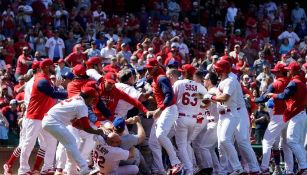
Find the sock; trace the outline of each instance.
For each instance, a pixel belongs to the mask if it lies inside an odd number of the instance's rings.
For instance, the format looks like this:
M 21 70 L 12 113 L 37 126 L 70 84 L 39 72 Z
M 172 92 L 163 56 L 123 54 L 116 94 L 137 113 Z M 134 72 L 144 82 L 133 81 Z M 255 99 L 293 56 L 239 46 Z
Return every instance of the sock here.
M 276 165 L 280 165 L 280 151 L 278 150 L 273 150 L 273 156 L 275 164 Z
M 45 154 L 45 151 L 41 149 L 39 149 L 37 154 L 35 162 L 33 167 L 33 171 L 38 170 L 39 172 L 41 164 L 43 162 Z
M 5 163 L 12 166 L 17 158 L 19 157 L 21 152 L 21 148 L 19 147 L 17 147 L 13 152 L 10 157 L 10 159 Z

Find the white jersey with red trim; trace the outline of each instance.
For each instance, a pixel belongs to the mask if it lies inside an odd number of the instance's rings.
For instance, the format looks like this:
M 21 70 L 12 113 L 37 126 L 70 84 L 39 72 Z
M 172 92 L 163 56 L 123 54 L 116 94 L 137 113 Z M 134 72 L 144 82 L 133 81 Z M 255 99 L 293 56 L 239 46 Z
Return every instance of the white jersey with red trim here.
M 183 113 L 187 115 L 195 115 L 199 114 L 200 110 L 201 103 L 201 99 L 197 98 L 197 94 L 201 94 L 204 95 L 208 92 L 207 91 L 203 85 L 192 80 L 185 79 L 183 80 L 179 80 L 174 83 L 173 87 L 174 93 L 177 99 L 176 98 L 176 103 L 178 110 L 179 113 Z
M 52 107 L 48 112 L 46 117 L 48 118 L 52 118 L 65 125 L 66 126 L 72 123 L 72 121 L 85 117 L 88 117 L 88 108 L 85 103 L 83 98 L 80 96 L 74 96 L 74 97 L 64 100 Z
M 238 81 L 237 76 L 237 75 L 232 72 L 230 72 L 228 76 L 230 76 L 228 77 L 234 80 L 237 80 L 239 83 L 237 85 L 239 86 L 236 88 L 240 89 L 239 93 L 236 100 L 237 100 L 238 107 L 241 108 L 246 107 L 244 97 L 242 88 L 240 82 Z
M 238 89 L 238 85 L 239 83 L 238 81 L 233 79 L 229 77 L 227 77 L 227 78 L 221 81 L 218 86 L 217 95 L 218 96 L 222 94 L 226 94 L 230 96 L 228 100 L 225 102 L 218 102 L 217 105 L 219 111 L 229 109 L 236 109 L 238 105 L 237 104 L 237 100 L 239 92 L 242 89 Z
M 123 100 L 119 100 L 119 101 L 116 107 L 115 111 L 115 115 L 119 117 L 124 117 L 125 119 L 128 112 L 128 111 L 134 107 L 133 105 Z M 138 100 L 141 95 L 141 93 L 132 86 L 122 83 L 117 83 L 115 84 L 116 88 L 117 88 L 121 90 L 127 94 L 131 97 L 137 100 Z
M 108 145 L 102 137 L 97 135 L 98 136 L 94 136 L 94 140 L 96 141 L 96 145 L 93 153 L 93 157 L 94 165 L 95 169 L 99 169 L 100 170 L 100 174 L 105 175 L 117 175 L 116 171 L 118 167 L 121 160 L 127 160 L 129 157 L 129 151 L 123 149 L 119 147 L 113 147 Z
M 216 122 L 218 119 L 219 114 L 217 108 L 217 104 L 215 102 L 211 102 L 207 108 L 205 108 L 205 113 L 204 113 L 208 120 L 209 119 L 214 119 Z M 216 95 L 218 90 L 217 87 L 212 87 L 212 88 L 208 90 L 208 93 L 212 95 Z

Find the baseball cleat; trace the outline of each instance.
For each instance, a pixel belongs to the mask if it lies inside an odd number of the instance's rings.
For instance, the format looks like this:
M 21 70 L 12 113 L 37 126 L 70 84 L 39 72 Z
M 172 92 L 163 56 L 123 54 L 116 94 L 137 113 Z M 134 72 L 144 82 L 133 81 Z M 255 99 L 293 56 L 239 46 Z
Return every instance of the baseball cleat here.
M 3 167 L 4 171 L 4 175 L 12 175 L 12 166 L 8 164 L 4 164 Z
M 177 164 L 172 167 L 171 171 L 172 175 L 174 175 L 180 172 L 183 168 L 183 164 L 181 163 L 179 164 Z
M 245 172 L 241 169 L 237 170 L 236 170 L 229 174 L 232 175 L 241 175 Z

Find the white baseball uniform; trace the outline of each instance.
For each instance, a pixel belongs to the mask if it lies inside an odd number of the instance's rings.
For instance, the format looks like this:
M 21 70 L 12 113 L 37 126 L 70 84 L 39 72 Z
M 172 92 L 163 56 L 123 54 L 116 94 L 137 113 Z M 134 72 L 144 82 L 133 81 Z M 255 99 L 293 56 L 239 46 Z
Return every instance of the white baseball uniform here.
M 195 131 L 195 127 L 197 123 L 199 119 L 197 119 L 198 115 L 200 111 L 201 99 L 196 98 L 196 94 L 200 94 L 205 95 L 207 92 L 203 85 L 192 80 L 184 79 L 186 80 L 179 80 L 175 82 L 173 86 L 174 94 L 177 98 L 176 104 L 178 109 L 179 114 L 179 118 L 175 121 L 175 133 L 176 143 L 179 151 L 179 155 L 184 165 L 184 168 L 186 172 L 194 173 L 193 172 L 192 152 L 189 151 L 192 149 L 189 149 L 192 139 L 191 137 Z M 201 120 L 198 122 L 203 122 Z
M 49 133 L 59 141 L 66 148 L 67 154 L 69 160 L 73 160 L 77 163 L 81 170 L 80 172 L 88 168 L 86 160 L 81 157 L 81 153 L 78 149 L 74 136 L 70 133 L 66 126 L 70 125 L 73 121 L 88 116 L 88 108 L 85 103 L 83 98 L 80 96 L 76 96 L 69 99 L 62 101 L 50 109 L 47 114 L 44 118 L 42 122 L 43 129 Z M 75 166 L 73 162 L 72 164 L 67 166 Z M 76 166 L 75 169 L 71 168 L 72 170 L 76 171 Z M 68 172 L 69 174 L 73 174 L 72 172 Z
M 123 100 L 119 100 L 119 101 L 115 110 L 115 115 L 119 117 L 123 117 L 126 118 L 127 114 L 127 112 L 133 108 L 134 106 L 131 104 Z M 117 83 L 115 84 L 116 88 L 117 88 L 121 90 L 130 96 L 135 99 L 139 99 L 140 95 L 141 97 L 141 92 L 140 92 L 134 88 L 134 87 L 127 84 L 121 83 Z
M 247 164 L 248 164 L 249 172 L 259 172 L 260 170 L 256 156 L 251 146 L 250 139 L 250 125 L 248 112 L 245 103 L 243 95 L 243 92 L 240 84 L 238 80 L 237 82 L 238 96 L 236 96 L 236 101 L 238 113 L 239 117 L 240 115 L 240 120 L 239 124 L 235 133 L 235 139 L 238 145 L 239 151 L 242 155 L 243 159 L 246 160 Z M 232 75 L 236 75 L 231 72 L 229 77 L 235 77 Z M 236 80 L 238 79 L 234 79 L 232 80 Z
M 217 110 L 217 104 L 213 102 L 211 102 L 209 106 L 205 109 L 204 114 L 206 118 L 207 121 L 206 126 L 199 134 L 193 143 L 193 148 L 195 149 L 196 157 L 198 154 L 200 160 L 199 164 L 200 168 L 204 169 L 205 168 L 212 168 L 216 169 L 214 171 L 218 173 L 219 169 L 219 163 L 215 149 L 217 146 L 218 139 L 217 138 L 217 126 L 218 118 L 219 114 Z M 214 87 L 210 89 L 209 88 L 208 93 L 212 95 L 216 95 L 217 89 L 218 88 Z
M 94 140 L 96 141 L 96 145 L 93 153 L 93 157 L 94 165 L 95 169 L 98 169 L 101 174 L 110 175 L 135 175 L 137 174 L 139 170 L 137 166 L 135 165 L 131 165 L 119 166 L 120 161 L 123 160 L 128 160 L 129 156 L 129 151 L 123 149 L 119 147 L 113 147 L 108 145 L 101 136 L 94 136 Z
M 238 81 L 228 77 L 221 81 L 218 86 L 217 95 L 225 94 L 229 95 L 229 99 L 225 102 L 217 102 L 217 108 L 219 112 L 219 119 L 217 128 L 218 132 L 218 144 L 220 156 L 226 155 L 230 162 L 231 166 L 234 171 L 238 170 L 242 170 L 242 167 L 239 161 L 237 153 L 232 140 L 234 135 L 236 131 L 236 128 L 240 121 L 240 118 L 238 114 L 236 100 L 238 97 L 240 89 L 237 88 L 239 83 Z M 223 167 L 222 161 L 221 164 Z

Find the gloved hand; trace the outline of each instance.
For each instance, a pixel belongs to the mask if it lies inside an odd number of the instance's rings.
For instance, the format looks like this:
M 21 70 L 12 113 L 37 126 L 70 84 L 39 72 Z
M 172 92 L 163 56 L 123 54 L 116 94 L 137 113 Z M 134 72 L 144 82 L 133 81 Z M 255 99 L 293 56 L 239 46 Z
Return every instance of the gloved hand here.
M 267 102 L 267 107 L 269 108 L 273 108 L 274 106 L 274 102 L 273 98 L 270 98 Z
M 95 123 L 97 121 L 97 117 L 90 108 L 88 111 L 88 117 L 90 121 L 90 122 Z

